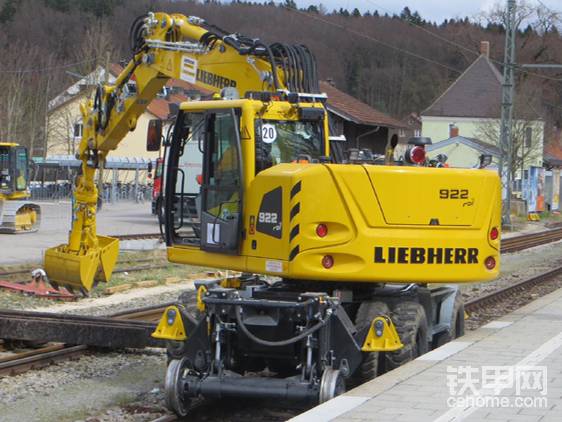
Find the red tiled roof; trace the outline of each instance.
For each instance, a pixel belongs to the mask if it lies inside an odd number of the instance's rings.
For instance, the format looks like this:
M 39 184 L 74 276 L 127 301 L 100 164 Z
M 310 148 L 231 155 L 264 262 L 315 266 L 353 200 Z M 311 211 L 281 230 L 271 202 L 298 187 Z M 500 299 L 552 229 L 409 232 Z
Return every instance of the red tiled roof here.
M 182 94 L 173 94 L 166 98 L 157 97 L 150 102 L 146 110 L 159 119 L 165 120 L 168 118 L 170 111 L 170 104 L 178 104 L 189 99 L 188 97 Z M 213 93 L 206 89 L 200 88 L 183 80 L 173 79 L 169 79 L 166 84 L 166 87 L 171 88 L 179 88 L 188 91 L 197 91 L 203 96 L 211 95 Z M 115 77 L 124 69 L 120 64 L 112 63 L 110 65 L 110 71 Z
M 320 91 L 326 93 L 328 97 L 328 108 L 335 113 L 343 117 L 356 123 L 374 126 L 382 126 L 398 128 L 405 128 L 404 124 L 386 114 L 381 112 L 336 88 L 329 83 L 324 81 L 320 81 Z
M 168 99 L 162 98 L 156 98 L 148 105 L 147 110 L 156 117 L 162 120 L 166 120 L 170 112 L 170 104 L 178 104 L 189 99 L 185 96 L 181 95 L 171 95 Z
M 562 148 L 559 143 L 550 143 L 552 144 L 545 145 L 544 150 L 545 154 L 549 155 L 554 158 L 558 160 L 562 160 Z
M 191 91 L 197 91 L 201 93 L 201 95 L 212 95 L 213 92 L 204 88 L 199 87 L 195 85 L 182 80 L 174 79 L 169 79 L 166 84 L 166 87 L 173 88 L 175 87 Z M 122 72 L 123 68 L 120 64 L 112 63 L 110 65 L 110 73 L 115 76 Z

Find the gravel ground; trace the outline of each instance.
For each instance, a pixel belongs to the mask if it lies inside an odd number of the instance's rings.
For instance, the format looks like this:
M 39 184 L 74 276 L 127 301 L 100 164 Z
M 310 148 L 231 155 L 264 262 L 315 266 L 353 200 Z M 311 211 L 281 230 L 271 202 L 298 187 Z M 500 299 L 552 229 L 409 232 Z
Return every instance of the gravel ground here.
M 165 352 L 154 350 L 139 352 L 118 352 L 87 355 L 76 361 L 58 363 L 47 368 L 0 380 L 0 420 L 5 421 L 41 420 L 104 422 L 132 421 L 137 422 L 150 421 L 165 413 L 163 402 L 163 380 L 165 372 Z M 181 291 L 193 290 L 192 284 L 178 284 L 144 289 L 138 289 L 106 297 L 83 299 L 78 302 L 44 306 L 36 310 L 93 315 L 106 315 L 118 311 L 161 303 L 175 300 Z M 466 300 L 553 268 L 562 265 L 562 241 L 507 255 L 502 257 L 502 275 L 498 280 L 484 284 L 468 284 L 461 287 Z M 242 400 L 229 406 L 215 406 L 211 403 L 204 405 L 190 416 L 189 421 L 210 421 L 219 420 L 240 421 L 256 418 L 256 410 Z M 536 287 L 506 304 L 501 303 L 493 309 L 473 315 L 467 322 L 467 328 L 472 329 L 491 319 L 496 318 L 537 297 L 562 286 L 562 277 L 555 282 Z M 284 420 L 300 410 L 277 409 L 268 405 L 259 410 L 259 420 Z M 229 408 L 228 414 L 221 409 Z

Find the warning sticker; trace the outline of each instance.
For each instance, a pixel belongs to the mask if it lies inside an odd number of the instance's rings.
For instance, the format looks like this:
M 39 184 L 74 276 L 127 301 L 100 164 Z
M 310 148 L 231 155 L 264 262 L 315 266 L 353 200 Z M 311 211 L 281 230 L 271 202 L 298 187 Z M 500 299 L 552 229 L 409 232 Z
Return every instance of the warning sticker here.
M 182 55 L 182 60 L 180 72 L 180 79 L 190 83 L 195 83 L 196 81 L 197 69 L 198 65 L 198 61 L 186 55 Z
M 272 260 L 266 260 L 265 266 L 266 270 L 266 272 L 270 272 L 279 273 L 283 272 L 283 268 L 282 261 Z

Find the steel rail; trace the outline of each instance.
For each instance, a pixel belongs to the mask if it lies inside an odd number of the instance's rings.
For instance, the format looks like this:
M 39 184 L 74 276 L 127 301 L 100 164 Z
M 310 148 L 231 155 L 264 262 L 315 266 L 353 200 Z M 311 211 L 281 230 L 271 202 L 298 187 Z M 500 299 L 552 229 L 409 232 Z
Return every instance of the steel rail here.
M 0 358 L 0 377 L 19 374 L 29 370 L 48 365 L 51 363 L 80 355 L 89 350 L 89 346 L 85 345 L 79 345 L 75 346 L 60 344 L 52 344 L 34 350 L 16 353 L 5 357 Z M 119 324 L 119 321 L 129 320 L 134 321 L 153 321 L 155 317 L 160 315 L 169 304 L 163 304 L 145 307 L 116 313 L 110 316 Z
M 478 310 L 484 307 L 492 305 L 511 296 L 516 293 L 526 290 L 534 286 L 551 280 L 562 273 L 562 266 L 559 267 L 521 281 L 512 285 L 493 291 L 484 295 L 465 302 L 465 311 L 470 313 Z

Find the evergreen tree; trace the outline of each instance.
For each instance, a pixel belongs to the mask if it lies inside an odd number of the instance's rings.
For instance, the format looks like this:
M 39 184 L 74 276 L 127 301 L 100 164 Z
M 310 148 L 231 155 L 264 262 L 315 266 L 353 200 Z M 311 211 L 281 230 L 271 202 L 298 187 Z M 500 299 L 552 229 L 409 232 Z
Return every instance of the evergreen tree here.
M 63 12 L 67 12 L 70 10 L 71 6 L 71 0 L 43 0 L 43 1 L 46 6 L 59 11 Z
M 352 16 L 355 17 L 361 17 L 361 13 L 358 8 L 354 8 L 354 10 L 352 12 Z
M 297 9 L 297 6 L 294 0 L 285 0 L 285 2 L 283 6 L 290 9 Z
M 411 17 L 409 21 L 417 25 L 422 25 L 424 22 L 420 15 L 416 10 Z
M 319 11 L 318 7 L 314 5 L 310 5 L 309 7 L 308 5 L 307 12 L 311 13 L 315 13 L 318 14 L 319 12 Z
M 407 21 L 410 21 L 412 16 L 410 9 L 406 6 L 404 8 L 400 14 L 400 19 Z
M 6 0 L 6 1 L 2 6 L 0 9 L 0 23 L 5 23 L 11 21 L 17 10 L 17 6 L 19 5 L 20 1 L 18 0 Z

